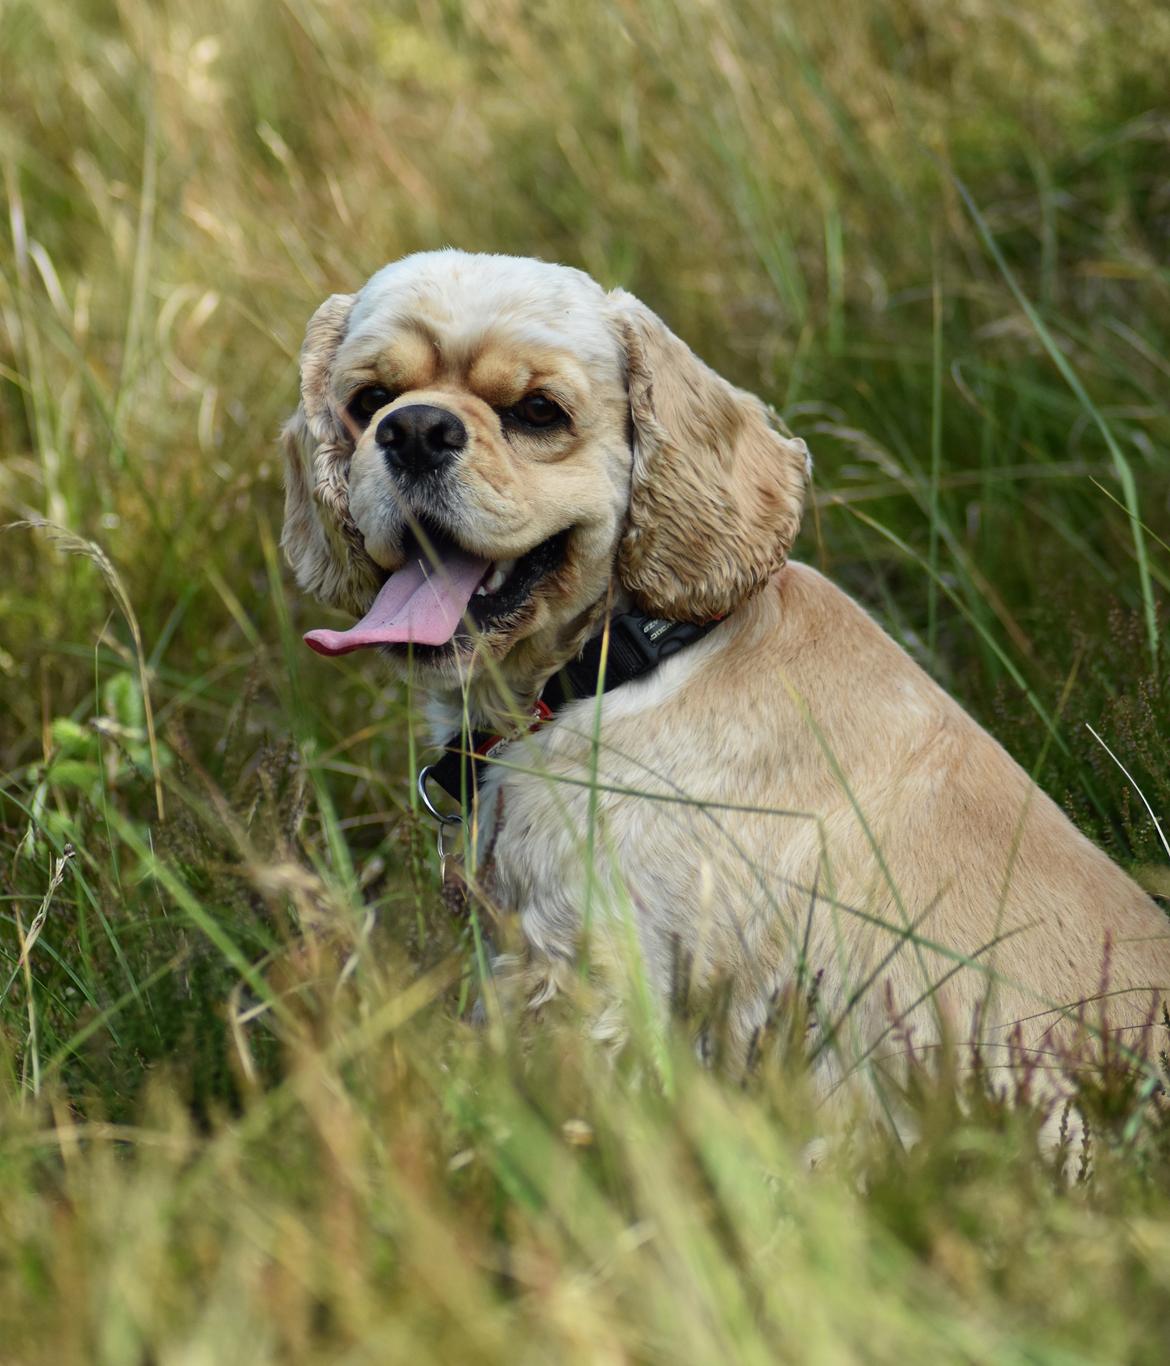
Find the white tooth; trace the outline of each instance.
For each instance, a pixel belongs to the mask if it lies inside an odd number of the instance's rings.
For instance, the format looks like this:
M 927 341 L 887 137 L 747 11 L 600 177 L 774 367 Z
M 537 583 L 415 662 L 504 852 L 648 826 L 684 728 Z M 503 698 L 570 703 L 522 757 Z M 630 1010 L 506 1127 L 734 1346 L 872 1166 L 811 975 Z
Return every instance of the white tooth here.
M 488 593 L 494 593 L 502 586 L 505 580 L 506 576 L 505 570 L 501 567 L 497 566 L 486 580 L 484 586 Z
M 486 596 L 488 592 L 486 585 L 482 585 L 475 590 L 475 596 Z

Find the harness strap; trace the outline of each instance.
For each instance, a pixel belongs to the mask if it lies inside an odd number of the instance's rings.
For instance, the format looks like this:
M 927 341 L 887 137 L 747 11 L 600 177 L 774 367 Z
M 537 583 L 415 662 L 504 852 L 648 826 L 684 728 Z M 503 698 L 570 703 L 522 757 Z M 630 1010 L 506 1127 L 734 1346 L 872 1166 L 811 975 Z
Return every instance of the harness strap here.
M 622 613 L 611 618 L 604 679 L 600 679 L 600 691 L 609 692 L 648 673 L 687 646 L 699 640 L 719 624 L 719 619 L 699 624 L 672 621 L 636 613 Z M 426 785 L 432 778 L 443 791 L 469 809 L 484 769 L 494 754 L 511 740 L 488 731 L 472 732 L 465 750 L 461 743 L 462 735 L 458 732 L 443 743 L 444 756 L 419 773 L 419 790 L 429 808 Z M 568 663 L 548 680 L 534 709 L 530 733 L 538 729 L 571 702 L 598 694 L 604 639 L 604 633 L 588 641 L 577 658 Z

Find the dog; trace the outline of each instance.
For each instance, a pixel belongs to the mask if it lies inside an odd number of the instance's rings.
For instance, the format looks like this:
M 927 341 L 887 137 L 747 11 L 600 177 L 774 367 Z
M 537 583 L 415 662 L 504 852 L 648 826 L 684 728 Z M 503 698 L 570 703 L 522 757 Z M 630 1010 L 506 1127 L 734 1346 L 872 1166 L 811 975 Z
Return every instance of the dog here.
M 790 561 L 810 471 L 808 451 L 759 399 L 721 379 L 641 301 L 573 269 L 533 260 L 445 250 L 413 255 L 381 269 L 355 294 L 329 297 L 309 321 L 301 357 L 301 403 L 282 435 L 288 470 L 283 548 L 301 589 L 361 620 L 348 630 L 311 630 L 306 641 L 326 656 L 373 647 L 423 685 L 435 737 L 460 751 L 460 720 L 494 738 L 494 762 L 477 766 L 475 816 L 494 901 L 520 925 L 525 996 L 538 1005 L 558 991 L 588 932 L 590 968 L 619 995 L 632 941 L 655 1000 L 671 1000 L 683 964 L 692 981 L 721 988 L 724 1056 L 748 1060 L 777 1003 L 799 983 L 814 983 L 817 1074 L 826 1096 L 856 1075 L 879 1087 L 900 1065 L 942 1043 L 972 1043 L 990 1068 L 1022 1069 L 1056 1094 L 1072 1058 L 1099 1056 L 1103 1040 L 1142 1056 L 1170 982 L 1170 927 L 1161 908 L 1082 834 L 993 739 L 848 596 L 810 566 Z M 624 656 L 616 684 L 601 667 Z M 557 682 L 576 667 L 575 689 Z

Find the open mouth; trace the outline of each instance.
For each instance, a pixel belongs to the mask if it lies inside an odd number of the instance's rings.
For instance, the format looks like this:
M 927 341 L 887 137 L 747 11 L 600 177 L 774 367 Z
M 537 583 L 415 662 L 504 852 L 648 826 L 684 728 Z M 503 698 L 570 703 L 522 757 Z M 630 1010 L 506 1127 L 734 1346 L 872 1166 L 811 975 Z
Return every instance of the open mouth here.
M 503 624 L 524 606 L 541 580 L 562 564 L 568 530 L 557 533 L 518 558 L 493 561 L 469 553 L 437 526 L 422 522 L 417 533 L 408 531 L 404 542 L 405 564 L 387 578 L 366 615 L 347 631 L 313 630 L 304 635 L 305 642 L 318 653 L 332 656 L 377 646 L 444 647 L 460 636 L 469 637 L 465 624 L 482 633 Z

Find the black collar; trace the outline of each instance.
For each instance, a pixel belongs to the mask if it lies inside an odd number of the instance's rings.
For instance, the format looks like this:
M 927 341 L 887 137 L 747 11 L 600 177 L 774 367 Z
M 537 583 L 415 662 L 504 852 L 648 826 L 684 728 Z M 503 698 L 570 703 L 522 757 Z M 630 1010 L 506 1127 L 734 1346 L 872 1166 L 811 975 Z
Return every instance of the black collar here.
M 611 617 L 608 630 L 591 639 L 574 659 L 548 680 L 536 705 L 530 730 L 537 729 L 573 701 L 610 691 L 643 676 L 688 645 L 704 637 L 718 623 L 718 619 L 701 624 L 675 622 L 638 613 L 624 613 Z M 468 811 L 489 758 L 509 740 L 491 732 L 479 731 L 471 733 L 465 748 L 460 732 L 445 741 L 443 757 L 419 773 L 419 790 L 427 806 L 435 813 L 425 792 L 430 778 Z M 603 647 L 607 633 L 608 645 L 604 678 L 600 679 Z

